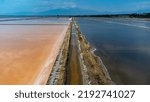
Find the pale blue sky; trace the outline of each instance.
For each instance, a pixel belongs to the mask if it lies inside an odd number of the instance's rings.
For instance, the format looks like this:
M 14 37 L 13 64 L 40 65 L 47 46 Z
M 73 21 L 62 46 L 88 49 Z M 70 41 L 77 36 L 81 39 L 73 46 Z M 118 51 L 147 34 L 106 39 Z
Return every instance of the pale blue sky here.
M 139 13 L 146 12 L 150 12 L 150 0 L 0 0 L 0 15 L 15 14 L 19 15 L 19 14 L 23 15 L 24 14 L 41 14 L 42 16 L 43 12 L 48 12 L 45 14 L 55 14 L 55 11 L 57 15 L 58 13 L 63 14 L 69 14 L 69 13 L 74 10 L 78 14 L 82 14 L 81 10 L 82 11 L 84 11 L 84 13 L 88 13 L 87 14 L 91 12 L 97 14 L 117 13 L 132 13 L 141 12 Z

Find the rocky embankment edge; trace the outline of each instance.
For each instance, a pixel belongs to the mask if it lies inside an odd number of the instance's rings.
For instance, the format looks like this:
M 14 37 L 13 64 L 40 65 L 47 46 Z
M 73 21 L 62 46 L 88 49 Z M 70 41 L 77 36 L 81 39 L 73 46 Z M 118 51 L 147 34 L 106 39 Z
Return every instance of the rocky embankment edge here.
M 61 85 L 65 84 L 66 78 L 65 79 L 66 75 L 66 68 L 68 57 L 69 49 L 70 41 L 72 26 L 72 20 L 71 20 L 67 30 L 66 35 L 64 39 L 63 43 L 58 55 L 54 65 L 53 69 L 47 82 L 47 85 Z
M 83 80 L 83 84 L 88 85 L 88 84 L 91 85 L 109 85 L 114 84 L 110 77 L 110 76 L 105 66 L 100 58 L 101 57 L 96 56 L 93 51 L 93 49 L 89 43 L 86 39 L 84 35 L 80 32 L 79 27 L 77 24 L 77 23 L 74 19 L 74 28 L 76 33 L 76 37 L 78 49 L 79 61 L 80 63 L 82 76 Z

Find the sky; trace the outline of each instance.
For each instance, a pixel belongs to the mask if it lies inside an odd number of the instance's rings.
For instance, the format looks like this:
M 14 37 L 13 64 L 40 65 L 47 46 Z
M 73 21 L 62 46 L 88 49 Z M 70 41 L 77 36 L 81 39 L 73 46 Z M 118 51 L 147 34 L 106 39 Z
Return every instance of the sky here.
M 0 0 L 0 15 L 46 15 L 71 14 L 110 14 L 129 13 L 137 13 L 150 12 L 150 0 Z

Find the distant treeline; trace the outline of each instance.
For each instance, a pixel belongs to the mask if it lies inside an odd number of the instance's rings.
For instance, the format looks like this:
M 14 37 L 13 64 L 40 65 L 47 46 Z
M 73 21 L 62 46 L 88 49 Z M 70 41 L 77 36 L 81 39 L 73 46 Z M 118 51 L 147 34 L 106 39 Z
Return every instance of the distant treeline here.
M 138 18 L 150 18 L 150 13 L 146 13 L 140 14 L 135 13 L 133 14 L 112 14 L 98 15 L 0 15 L 0 17 L 110 17 L 108 18 L 115 17 L 123 17 Z
M 144 18 L 150 18 L 150 13 L 146 13 L 144 14 L 129 14 L 129 17 L 133 17 Z
M 124 17 L 137 18 L 150 18 L 150 13 L 145 13 L 141 14 L 113 14 L 99 15 L 76 15 L 73 17 L 111 17 L 109 18 L 114 17 Z

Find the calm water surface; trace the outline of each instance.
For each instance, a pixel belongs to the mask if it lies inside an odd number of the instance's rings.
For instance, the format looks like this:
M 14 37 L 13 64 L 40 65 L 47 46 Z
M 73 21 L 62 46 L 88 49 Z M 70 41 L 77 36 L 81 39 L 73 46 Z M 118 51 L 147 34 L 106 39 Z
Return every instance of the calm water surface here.
M 30 26 L 30 24 L 35 25 L 50 24 L 68 24 L 70 20 L 68 19 L 70 18 L 65 17 L 67 18 L 63 17 L 13 17 L 15 18 L 10 17 L 8 18 L 4 17 L 0 17 L 0 25 L 4 25 L 9 24 L 7 25 L 15 24 L 19 24 L 17 25 L 22 24 L 20 25 L 27 24 L 25 25 L 29 24 Z
M 150 22 L 149 20 L 139 19 L 122 19 L 96 18 L 78 18 L 77 20 L 81 31 L 87 38 L 88 40 L 91 44 L 92 45 L 97 48 L 96 54 L 100 56 L 107 68 L 113 81 L 117 84 L 150 84 Z

